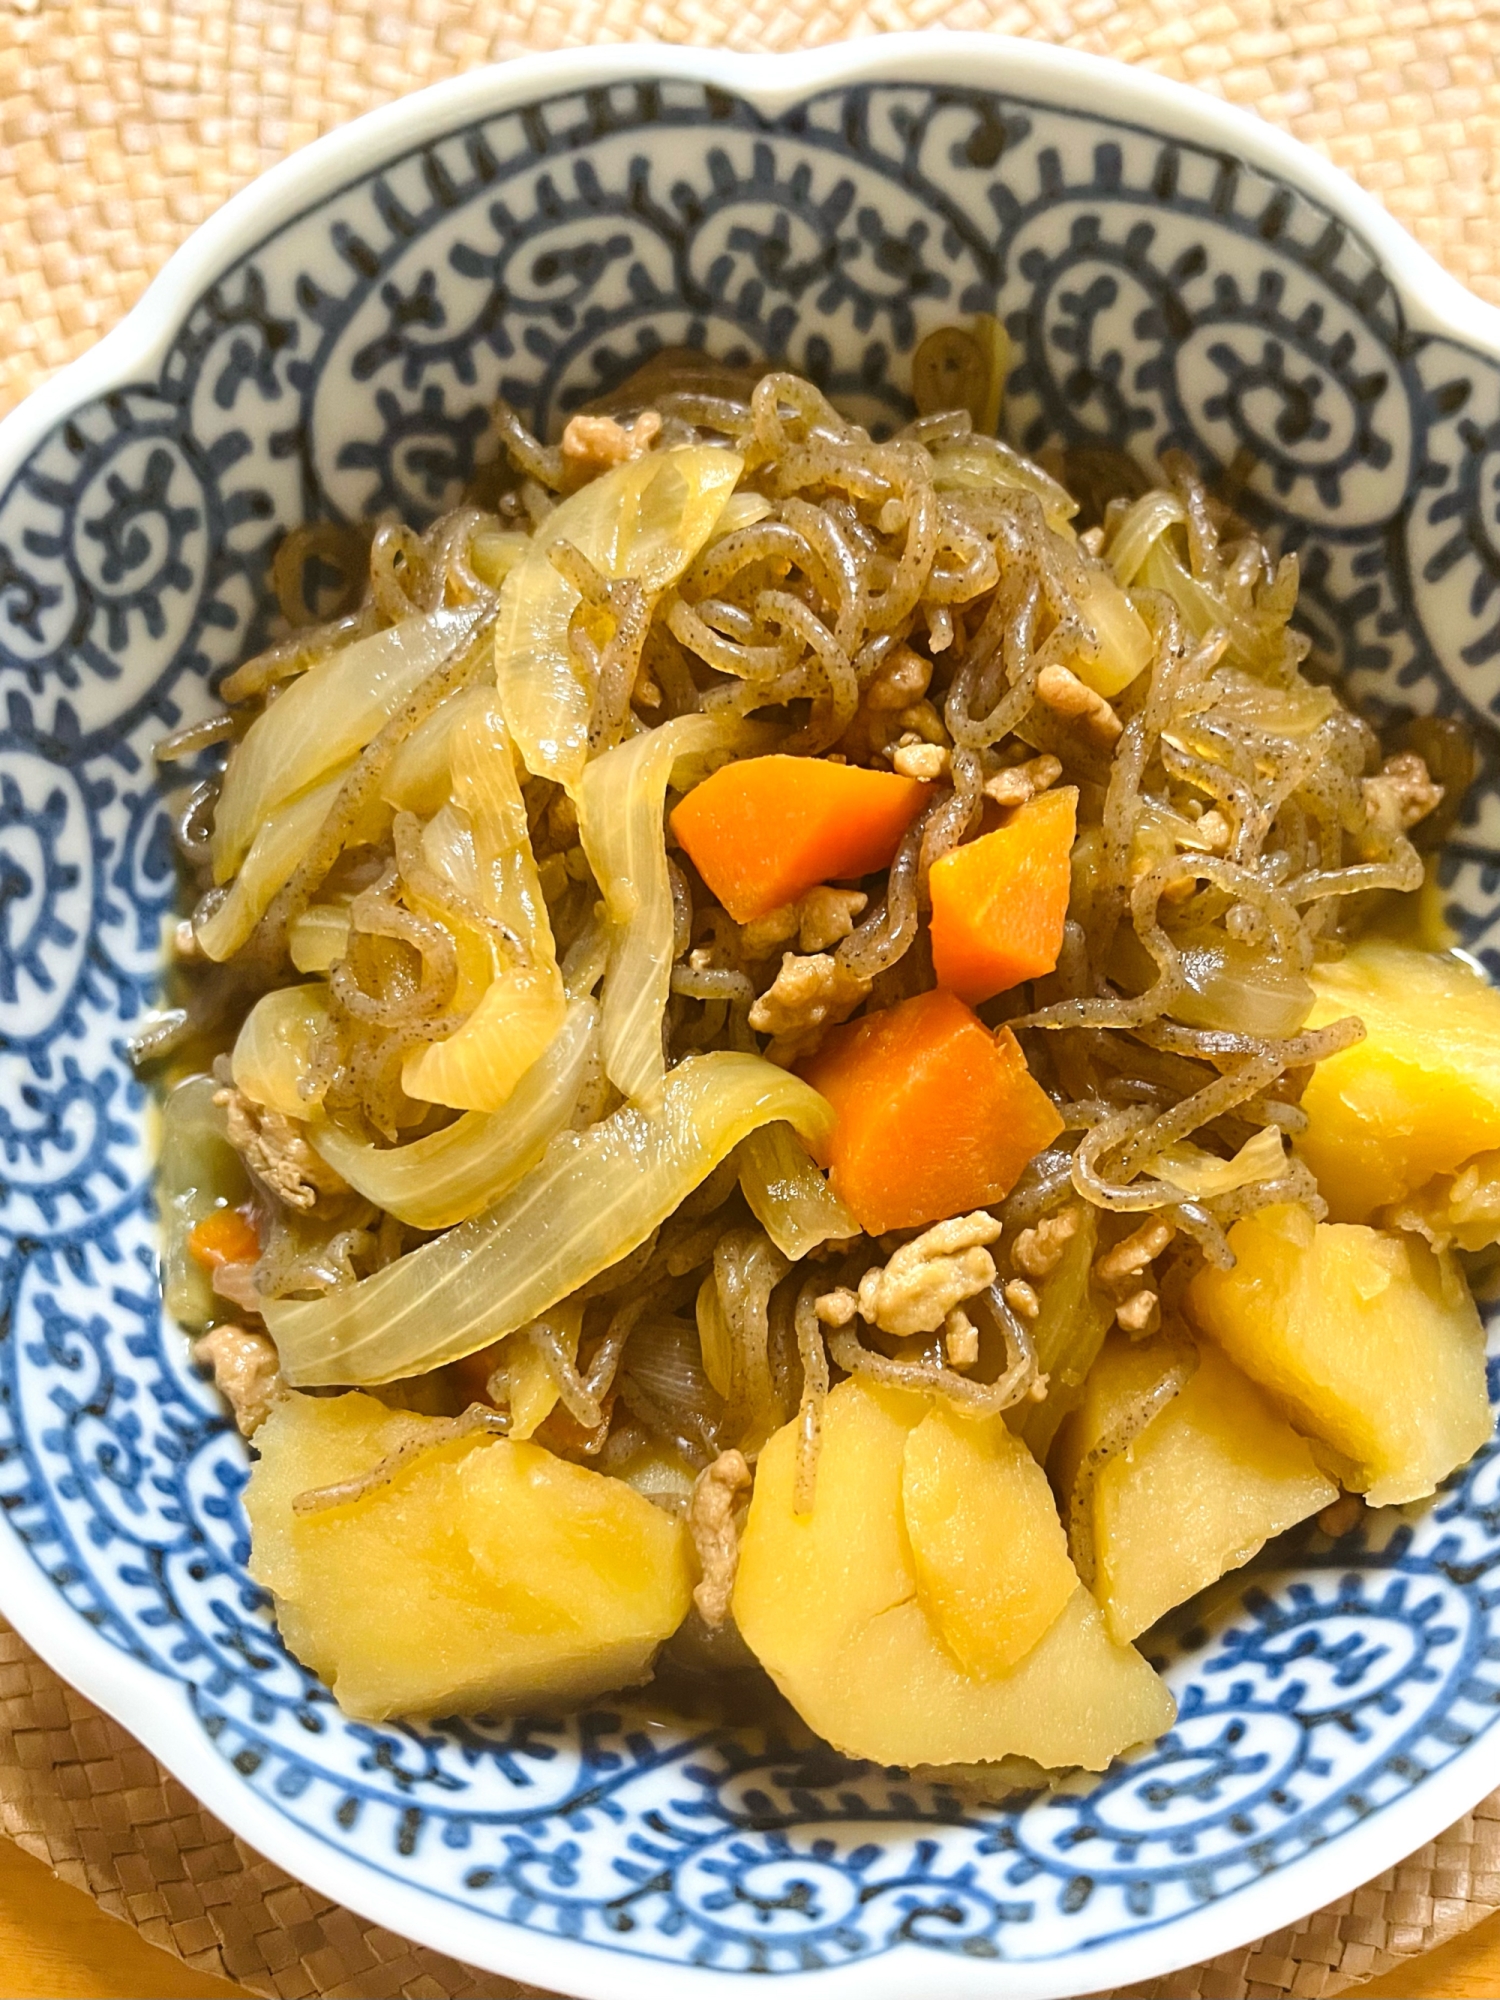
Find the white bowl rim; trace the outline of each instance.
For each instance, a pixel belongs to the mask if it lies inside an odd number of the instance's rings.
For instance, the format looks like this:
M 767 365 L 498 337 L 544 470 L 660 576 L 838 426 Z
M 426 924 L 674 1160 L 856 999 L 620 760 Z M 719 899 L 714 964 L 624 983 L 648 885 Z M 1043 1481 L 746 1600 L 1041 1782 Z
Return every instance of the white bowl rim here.
M 0 495 L 38 445 L 74 410 L 111 390 L 152 383 L 194 305 L 220 276 L 272 235 L 352 182 L 468 125 L 566 93 L 664 77 L 723 89 L 771 116 L 822 91 L 870 83 L 932 83 L 988 89 L 1067 110 L 1091 112 L 1237 158 L 1303 191 L 1360 237 L 1399 297 L 1407 324 L 1500 360 L 1500 314 L 1443 269 L 1374 198 L 1317 152 L 1251 113 L 1197 89 L 1111 59 L 1021 38 L 935 29 L 870 37 L 790 54 L 761 55 L 645 41 L 531 54 L 470 71 L 384 105 L 323 136 L 262 173 L 189 235 L 119 325 L 0 420 Z M 7 1520 L 0 1532 L 0 1607 L 26 1643 L 73 1686 L 120 1723 L 231 1830 L 292 1875 L 372 1921 L 461 1961 L 587 2000 L 700 2000 L 744 1977 L 543 1934 L 432 1895 L 338 1849 L 292 1822 L 233 1775 L 201 1730 L 186 1688 L 121 1652 L 67 1605 Z M 980 1962 L 943 1954 L 940 1967 L 901 1949 L 823 1971 L 777 1975 L 775 1992 L 831 2000 L 907 2000 L 918 1963 L 941 1979 L 947 2000 L 1051 2000 L 1149 1980 L 1249 1943 L 1307 1912 L 1288 1909 L 1287 1876 L 1310 1878 L 1309 1909 L 1340 1898 L 1435 1837 L 1500 1782 L 1500 1728 L 1493 1729 L 1428 1777 L 1394 1810 L 1379 1811 L 1283 1867 L 1190 1913 L 1054 1960 Z

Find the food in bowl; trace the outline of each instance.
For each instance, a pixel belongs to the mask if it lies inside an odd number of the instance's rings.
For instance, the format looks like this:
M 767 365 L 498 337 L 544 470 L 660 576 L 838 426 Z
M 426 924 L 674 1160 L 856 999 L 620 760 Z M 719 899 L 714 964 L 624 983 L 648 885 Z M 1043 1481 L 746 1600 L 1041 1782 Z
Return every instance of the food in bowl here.
M 1127 466 L 1089 468 L 1090 522 L 1067 483 L 996 439 L 1004 338 L 984 321 L 932 335 L 914 359 L 915 422 L 876 440 L 804 380 L 665 353 L 545 447 L 502 407 L 485 492 L 420 535 L 399 523 L 292 535 L 275 562 L 288 635 L 224 681 L 225 714 L 162 745 L 164 759 L 227 753 L 180 815 L 197 905 L 178 930 L 177 1005 L 144 1042 L 167 1082 L 161 1164 L 166 1296 L 254 1442 L 250 1559 L 289 1646 L 358 1717 L 439 1716 L 585 1698 L 648 1677 L 661 1648 L 707 1672 L 760 1665 L 809 1724 L 843 1752 L 901 1766 L 999 1762 L 1095 1769 L 1171 1724 L 1172 1698 L 1133 1641 L 1295 1522 L 1424 1498 L 1490 1436 L 1482 1333 L 1464 1267 L 1500 1238 L 1500 996 L 1441 943 L 1428 862 L 1470 775 L 1459 732 L 1428 720 L 1388 744 L 1304 669 L 1294 559 L 1278 560 L 1181 464 L 1149 491 Z M 356 586 L 330 619 L 319 597 L 342 577 Z

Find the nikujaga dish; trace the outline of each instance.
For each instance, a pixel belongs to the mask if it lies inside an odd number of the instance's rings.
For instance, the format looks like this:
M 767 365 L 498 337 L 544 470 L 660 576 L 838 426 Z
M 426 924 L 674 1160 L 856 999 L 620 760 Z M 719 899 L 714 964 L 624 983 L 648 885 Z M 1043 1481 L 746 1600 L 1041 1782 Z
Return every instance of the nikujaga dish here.
M 1126 462 L 1033 464 L 996 439 L 1006 341 L 983 319 L 930 336 L 913 359 L 914 423 L 875 440 L 796 375 L 734 372 L 670 351 L 543 445 L 502 405 L 485 490 L 420 536 L 398 523 L 294 533 L 275 562 L 287 636 L 223 683 L 224 714 L 159 746 L 166 762 L 225 745 L 224 770 L 186 800 L 178 829 L 195 900 L 177 933 L 173 1000 L 139 1049 L 165 1090 L 159 1177 L 166 1297 L 254 1443 L 250 1558 L 288 1644 L 355 1717 L 444 1716 L 577 1702 L 648 1677 L 662 1647 L 693 1672 L 764 1670 L 811 1727 L 842 1751 L 900 1767 L 998 1762 L 1096 1769 L 1171 1725 L 1172 1697 L 1132 1641 L 1297 1521 L 1423 1498 L 1486 1442 L 1492 1426 L 1471 1276 L 1500 1238 L 1500 996 L 1444 944 L 1429 865 L 1472 776 L 1462 731 L 1430 719 L 1385 740 L 1303 669 L 1296 576 L 1179 462 L 1150 490 Z

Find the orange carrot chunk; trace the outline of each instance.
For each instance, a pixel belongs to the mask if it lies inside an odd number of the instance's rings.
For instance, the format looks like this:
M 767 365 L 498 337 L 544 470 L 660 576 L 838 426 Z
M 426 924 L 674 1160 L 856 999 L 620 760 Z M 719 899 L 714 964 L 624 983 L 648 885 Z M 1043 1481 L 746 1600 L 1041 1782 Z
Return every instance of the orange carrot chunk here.
M 929 796 L 930 785 L 895 774 L 788 755 L 770 755 L 727 764 L 690 792 L 671 814 L 672 829 L 711 891 L 737 923 L 752 922 L 826 882 L 862 876 L 890 864 L 905 830 Z
M 247 1216 L 237 1208 L 225 1207 L 211 1212 L 194 1226 L 187 1237 L 188 1254 L 203 1268 L 212 1271 L 226 1264 L 250 1262 L 260 1258 L 260 1245 L 257 1231 Z
M 798 1071 L 833 1106 L 837 1119 L 828 1149 L 831 1185 L 870 1234 L 925 1224 L 989 1205 L 1009 1193 L 1028 1161 L 1062 1132 L 1062 1122 L 1051 1101 L 1030 1074 L 1018 1043 L 1008 1027 L 993 1035 L 958 997 L 939 988 L 833 1031 Z
M 934 970 L 940 983 L 973 1005 L 1055 968 L 1061 948 L 1070 888 L 1070 857 L 1076 830 L 1077 791 L 1071 787 L 1045 793 L 1018 809 L 1008 824 L 944 854 L 930 870 L 931 930 Z

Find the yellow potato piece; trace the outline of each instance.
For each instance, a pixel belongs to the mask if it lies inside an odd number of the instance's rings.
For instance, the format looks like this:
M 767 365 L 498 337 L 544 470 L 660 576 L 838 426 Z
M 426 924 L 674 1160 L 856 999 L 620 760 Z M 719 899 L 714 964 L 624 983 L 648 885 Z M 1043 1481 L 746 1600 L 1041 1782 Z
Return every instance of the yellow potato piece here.
M 1079 1587 L 1046 1474 L 999 1417 L 971 1424 L 940 1404 L 907 1437 L 903 1457 L 903 1504 L 920 1606 L 962 1670 L 978 1679 L 992 1679 L 1007 1673 L 1043 1638 Z
M 1318 1469 L 1309 1443 L 1292 1429 L 1259 1389 L 1210 1343 L 1204 1343 L 1195 1375 L 1128 1447 L 1104 1464 L 1083 1504 L 1090 1512 L 1096 1570 L 1094 1590 L 1115 1639 L 1132 1639 L 1181 1602 L 1248 1560 L 1272 1537 L 1337 1499 L 1338 1488 Z M 1064 1443 L 1073 1468 L 1118 1423 L 1161 1369 L 1162 1353 L 1115 1336 L 1108 1342 L 1089 1380 L 1086 1397 Z
M 471 1438 L 437 1446 L 408 1462 L 386 1485 L 355 1501 L 304 1515 L 292 1511 L 296 1495 L 367 1470 L 426 1420 L 390 1410 L 372 1397 L 354 1392 L 334 1398 L 287 1397 L 255 1437 L 260 1454 L 245 1495 L 252 1535 L 251 1574 L 275 1596 L 277 1621 L 289 1649 L 329 1685 L 346 1713 L 367 1719 L 501 1710 L 528 1703 L 569 1704 L 646 1678 L 657 1648 L 685 1617 L 691 1586 L 683 1525 L 619 1481 L 560 1460 L 534 1444 Z
M 1477 1153 L 1500 1146 L 1500 992 L 1458 960 L 1381 942 L 1366 942 L 1312 975 L 1317 1000 L 1307 1025 L 1318 1026 L 1353 1013 L 1365 1022 L 1366 1040 L 1318 1065 L 1301 1101 L 1310 1123 L 1295 1146 L 1315 1174 L 1335 1221 L 1366 1221 L 1376 1208 L 1404 1197 L 1436 1174 L 1451 1172 Z
M 995 1681 L 964 1674 L 941 1641 L 921 1603 L 902 1509 L 906 1440 L 928 1414 L 924 1401 L 850 1378 L 827 1399 L 814 1509 L 805 1517 L 794 1512 L 796 1425 L 777 1431 L 762 1452 L 742 1544 L 733 1609 L 747 1644 L 811 1727 L 845 1753 L 897 1766 L 987 1762 L 1018 1754 L 1047 1767 L 1101 1768 L 1127 1746 L 1155 1737 L 1170 1725 L 1175 1709 L 1168 1690 L 1137 1653 L 1110 1640 L 1093 1600 L 1079 1586 L 1049 1631 L 1012 1673 Z
M 1493 1427 L 1485 1380 L 1483 1331 L 1467 1285 L 1449 1257 L 1437 1257 L 1421 1239 L 1356 1225 L 1315 1224 L 1305 1209 L 1285 1204 L 1240 1220 L 1228 1235 L 1238 1263 L 1231 1272 L 1205 1268 L 1191 1283 L 1188 1306 L 1195 1320 L 1277 1402 L 1298 1428 L 1324 1441 L 1349 1464 L 1340 1476 L 1378 1506 L 1424 1497 L 1487 1441 Z

